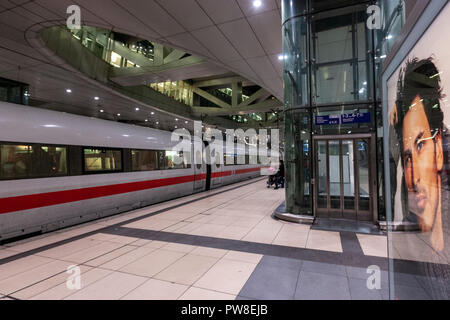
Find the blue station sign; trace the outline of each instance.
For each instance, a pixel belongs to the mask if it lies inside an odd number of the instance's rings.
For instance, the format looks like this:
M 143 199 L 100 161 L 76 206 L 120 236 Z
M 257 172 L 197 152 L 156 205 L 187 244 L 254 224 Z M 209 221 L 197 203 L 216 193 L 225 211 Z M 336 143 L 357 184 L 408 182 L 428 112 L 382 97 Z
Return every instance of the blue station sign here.
M 320 116 L 315 116 L 315 122 L 316 126 L 331 125 L 349 124 L 364 123 L 371 123 L 371 113 L 353 113 L 351 114 L 334 115 Z

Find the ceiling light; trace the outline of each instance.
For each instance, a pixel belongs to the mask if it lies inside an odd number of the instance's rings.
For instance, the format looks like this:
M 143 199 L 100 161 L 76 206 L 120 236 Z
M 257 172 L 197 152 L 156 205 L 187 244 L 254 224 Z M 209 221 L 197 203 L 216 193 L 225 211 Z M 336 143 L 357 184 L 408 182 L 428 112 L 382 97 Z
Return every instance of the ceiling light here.
M 253 5 L 255 8 L 259 8 L 262 4 L 262 1 L 260 0 L 255 0 L 254 2 L 253 0 Z
M 152 112 L 151 111 L 151 115 L 154 115 L 156 113 Z
M 100 98 L 96 96 L 95 98 L 94 96 L 94 100 L 98 101 Z
M 119 113 L 116 115 L 120 117 L 122 115 Z
M 146 119 L 145 118 L 145 122 L 148 122 L 150 120 Z
M 104 110 L 102 109 L 101 108 L 100 113 L 104 113 Z
M 135 110 L 138 111 L 141 109 L 137 107 L 136 106 Z
M 178 121 L 180 119 L 176 118 L 175 121 Z
M 185 124 L 188 124 L 188 121 L 185 121 Z
M 156 125 L 159 125 L 159 122 L 156 122 Z
M 72 93 L 72 90 L 70 89 L 66 89 L 67 94 L 68 93 Z

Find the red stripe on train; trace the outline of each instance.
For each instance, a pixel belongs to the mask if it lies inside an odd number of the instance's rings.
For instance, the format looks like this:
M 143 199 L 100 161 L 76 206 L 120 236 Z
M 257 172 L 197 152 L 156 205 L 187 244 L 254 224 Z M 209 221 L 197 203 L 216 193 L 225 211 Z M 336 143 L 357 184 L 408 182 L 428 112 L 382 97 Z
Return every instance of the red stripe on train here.
M 92 187 L 45 193 L 12 197 L 0 199 L 0 214 L 3 214 L 17 211 L 28 210 L 43 207 L 56 205 L 79 201 L 92 199 L 121 194 L 180 184 L 206 179 L 206 174 L 195 175 L 169 178 L 136 182 L 112 185 Z M 217 172 L 211 175 L 213 178 L 221 176 L 226 176 L 232 174 L 218 175 L 222 173 Z M 259 170 L 259 168 L 251 170 L 254 171 Z M 236 170 L 236 174 L 246 173 L 244 172 L 238 173 Z

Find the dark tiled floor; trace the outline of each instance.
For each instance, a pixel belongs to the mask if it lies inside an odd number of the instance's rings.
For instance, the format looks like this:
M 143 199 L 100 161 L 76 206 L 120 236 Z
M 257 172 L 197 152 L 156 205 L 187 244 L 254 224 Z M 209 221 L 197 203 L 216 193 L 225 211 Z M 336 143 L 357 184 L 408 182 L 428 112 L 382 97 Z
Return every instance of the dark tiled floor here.
M 369 290 L 367 287 L 367 279 L 370 275 L 366 273 L 367 269 L 325 263 L 306 261 L 268 256 L 264 256 L 247 282 L 244 286 L 239 294 L 239 299 L 256 299 L 263 300 L 280 299 L 287 300 L 291 299 L 300 300 L 381 300 L 389 298 L 386 272 L 382 273 L 383 278 L 380 290 Z
M 338 220 L 316 219 L 312 228 L 313 229 L 318 230 L 333 231 L 354 232 L 368 234 L 379 235 L 383 234 L 374 224 L 370 223 L 362 222 L 358 221 Z

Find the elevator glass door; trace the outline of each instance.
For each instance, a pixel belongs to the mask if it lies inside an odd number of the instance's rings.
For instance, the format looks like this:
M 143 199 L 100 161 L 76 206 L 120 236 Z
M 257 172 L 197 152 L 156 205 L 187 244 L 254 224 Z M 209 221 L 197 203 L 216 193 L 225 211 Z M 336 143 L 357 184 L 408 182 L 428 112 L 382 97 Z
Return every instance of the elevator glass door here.
M 372 207 L 373 199 L 373 177 L 371 156 L 373 153 L 371 150 L 371 137 L 367 136 L 350 136 L 326 137 L 319 137 L 315 138 L 315 157 L 316 161 L 315 184 L 315 204 L 316 216 L 320 218 L 345 219 L 364 221 L 373 221 Z

